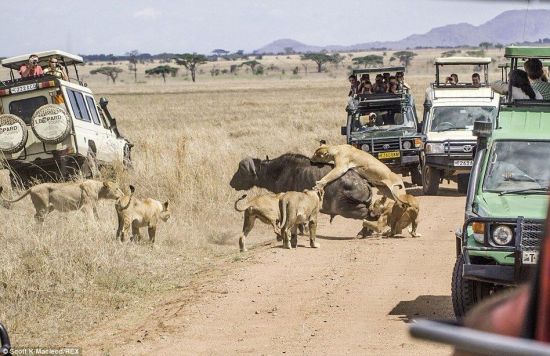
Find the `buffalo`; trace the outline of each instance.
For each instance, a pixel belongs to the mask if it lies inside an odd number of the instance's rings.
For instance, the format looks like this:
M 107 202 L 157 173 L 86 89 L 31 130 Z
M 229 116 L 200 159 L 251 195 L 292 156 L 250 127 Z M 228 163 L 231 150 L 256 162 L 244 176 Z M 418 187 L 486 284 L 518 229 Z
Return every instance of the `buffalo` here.
M 276 158 L 264 160 L 248 157 L 240 161 L 238 169 L 230 181 L 230 186 L 237 190 L 246 190 L 256 187 L 264 188 L 274 193 L 278 193 L 290 191 L 300 191 L 313 188 L 316 182 L 324 176 L 334 167 L 330 164 L 312 162 L 308 157 L 298 154 L 288 153 Z M 366 180 L 360 177 L 354 170 L 350 170 L 340 178 L 328 184 L 325 188 L 324 199 L 320 212 L 331 216 L 331 220 L 337 215 L 347 218 L 364 220 L 370 217 L 369 212 L 372 196 L 372 189 Z M 363 229 L 360 234 L 365 236 L 368 232 Z

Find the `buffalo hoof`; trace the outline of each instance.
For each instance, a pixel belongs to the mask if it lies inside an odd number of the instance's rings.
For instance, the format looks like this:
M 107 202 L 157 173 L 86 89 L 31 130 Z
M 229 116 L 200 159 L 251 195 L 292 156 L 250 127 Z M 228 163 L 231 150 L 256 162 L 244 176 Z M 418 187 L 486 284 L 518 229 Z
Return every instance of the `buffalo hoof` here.
M 310 242 L 310 247 L 313 248 L 319 248 L 320 246 L 321 245 L 317 242 Z

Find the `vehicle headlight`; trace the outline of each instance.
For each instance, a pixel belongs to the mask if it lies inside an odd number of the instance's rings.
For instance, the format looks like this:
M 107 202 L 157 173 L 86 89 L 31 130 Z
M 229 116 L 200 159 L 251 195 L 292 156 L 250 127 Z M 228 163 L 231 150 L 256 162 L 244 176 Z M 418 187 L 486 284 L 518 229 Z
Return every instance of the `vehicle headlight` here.
M 498 225 L 494 230 L 492 236 L 494 242 L 498 245 L 505 245 L 509 244 L 512 240 L 513 236 L 513 233 L 511 228 L 505 225 Z
M 422 139 L 420 138 L 415 138 L 415 142 L 414 140 L 415 146 L 416 148 L 421 147 L 422 143 Z
M 410 149 L 412 144 L 411 143 L 410 141 L 405 141 L 404 143 L 403 141 L 403 145 L 402 143 L 404 149 Z
M 444 153 L 444 144 L 442 143 L 427 143 L 425 147 L 425 150 L 426 154 L 439 154 Z
M 472 224 L 473 236 L 475 241 L 481 244 L 485 243 L 484 242 L 485 228 L 485 224 L 481 222 L 475 222 Z
M 363 144 L 361 147 L 361 148 L 363 151 L 367 151 L 367 153 L 370 149 L 370 146 L 367 144 Z

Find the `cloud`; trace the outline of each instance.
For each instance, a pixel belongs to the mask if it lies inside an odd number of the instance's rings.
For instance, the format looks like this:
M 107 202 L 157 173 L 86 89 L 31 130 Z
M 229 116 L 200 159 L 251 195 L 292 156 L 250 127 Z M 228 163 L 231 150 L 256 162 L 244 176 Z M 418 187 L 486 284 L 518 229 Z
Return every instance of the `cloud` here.
M 161 15 L 161 11 L 151 7 L 147 7 L 136 11 L 133 13 L 133 17 L 139 19 L 154 20 L 160 17 Z

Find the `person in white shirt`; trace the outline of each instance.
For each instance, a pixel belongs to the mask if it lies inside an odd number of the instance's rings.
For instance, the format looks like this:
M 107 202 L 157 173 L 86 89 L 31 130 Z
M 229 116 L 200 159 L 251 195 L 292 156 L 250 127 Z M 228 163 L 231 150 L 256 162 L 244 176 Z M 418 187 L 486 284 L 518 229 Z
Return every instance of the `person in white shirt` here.
M 534 90 L 531 85 L 528 77 L 526 72 L 520 69 L 515 69 L 510 72 L 509 77 L 509 82 L 512 88 L 512 99 L 517 100 L 543 100 L 543 97 L 540 92 Z

